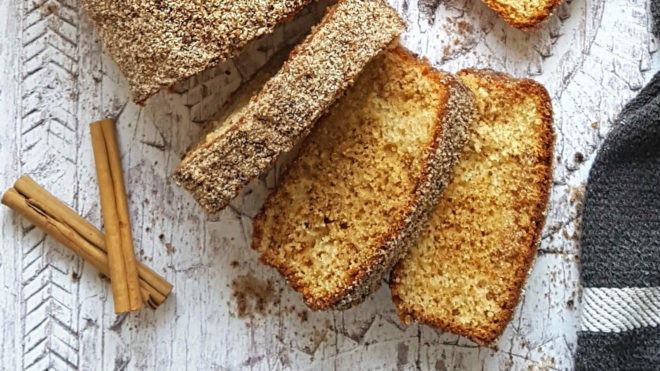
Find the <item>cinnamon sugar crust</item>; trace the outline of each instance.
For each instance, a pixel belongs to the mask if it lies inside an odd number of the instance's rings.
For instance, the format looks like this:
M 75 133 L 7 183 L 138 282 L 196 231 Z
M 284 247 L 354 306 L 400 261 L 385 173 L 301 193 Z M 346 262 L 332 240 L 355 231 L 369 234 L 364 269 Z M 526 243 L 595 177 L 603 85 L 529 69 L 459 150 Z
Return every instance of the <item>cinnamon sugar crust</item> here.
M 251 41 L 272 32 L 277 25 L 288 20 L 312 0 L 160 0 L 128 1 L 106 0 L 79 0 L 98 28 L 106 48 L 128 81 L 133 101 L 141 103 L 163 88 L 169 87 L 184 79 L 236 55 Z
M 188 190 L 208 213 L 219 212 L 238 194 L 242 187 L 261 174 L 282 154 L 289 151 L 308 134 L 315 123 L 321 117 L 355 80 L 366 65 L 380 52 L 391 44 L 406 27 L 398 15 L 384 0 L 343 0 L 333 7 L 302 44 L 295 48 L 284 65 L 247 104 L 231 115 L 190 152 L 185 157 L 173 176 L 176 182 Z

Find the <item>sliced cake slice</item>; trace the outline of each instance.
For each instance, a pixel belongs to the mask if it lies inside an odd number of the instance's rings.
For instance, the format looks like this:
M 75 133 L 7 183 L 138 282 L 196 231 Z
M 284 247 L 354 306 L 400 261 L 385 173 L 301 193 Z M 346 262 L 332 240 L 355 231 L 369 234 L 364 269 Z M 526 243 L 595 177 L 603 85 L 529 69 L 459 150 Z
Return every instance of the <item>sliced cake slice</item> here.
M 242 187 L 258 176 L 281 155 L 289 151 L 303 138 L 307 135 L 315 123 L 354 81 L 366 65 L 380 52 L 393 43 L 405 26 L 395 11 L 383 0 L 343 0 L 330 10 L 321 22 L 304 41 L 292 53 L 279 72 L 273 76 L 249 102 L 218 125 L 218 129 L 205 137 L 202 142 L 186 155 L 174 175 L 175 181 L 190 192 L 208 213 L 215 213 L 224 208 L 239 192 Z
M 304 302 L 313 309 L 343 309 L 361 301 L 380 285 L 383 274 L 388 271 L 415 238 L 447 180 L 460 151 L 465 143 L 467 126 L 474 118 L 474 102 L 471 92 L 453 76 L 437 71 L 399 46 L 394 50 L 384 52 L 368 65 L 355 84 L 321 121 L 303 144 L 299 155 L 289 167 L 279 188 L 269 196 L 263 208 L 254 220 L 253 248 L 260 252 L 262 261 L 276 268 L 303 297 Z
M 143 1 L 89 0 L 79 1 L 99 30 L 105 47 L 128 81 L 133 100 L 138 103 L 143 102 L 162 88 L 166 88 L 238 54 L 248 43 L 272 32 L 278 24 L 285 23 L 312 0 L 235 0 L 191 1 L 175 0 Z
M 490 343 L 501 334 L 512 316 L 536 253 L 545 219 L 552 179 L 552 171 L 554 138 L 551 101 L 544 87 L 531 80 L 518 80 L 504 74 L 480 70 L 464 70 L 457 75 L 474 92 L 480 118 L 469 130 L 469 141 L 449 183 L 432 214 L 429 227 L 423 232 L 419 241 L 395 267 L 392 272 L 390 287 L 400 317 L 405 324 L 413 320 L 467 337 L 481 344 Z
M 553 9 L 560 4 L 562 0 L 482 0 L 486 5 L 497 13 L 508 23 L 512 26 L 519 29 L 532 29 L 537 27 L 546 19 L 550 16 Z

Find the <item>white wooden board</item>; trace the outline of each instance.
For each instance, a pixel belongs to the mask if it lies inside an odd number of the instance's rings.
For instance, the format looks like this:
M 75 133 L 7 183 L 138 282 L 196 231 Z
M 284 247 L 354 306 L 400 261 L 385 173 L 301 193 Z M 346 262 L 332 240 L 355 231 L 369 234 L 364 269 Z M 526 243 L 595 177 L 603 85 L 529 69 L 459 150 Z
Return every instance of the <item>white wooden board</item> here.
M 2 0 L 0 4 L 0 190 L 6 190 L 20 174 L 28 174 L 99 227 L 101 218 L 87 123 L 108 116 L 117 118 L 138 257 L 174 283 L 174 293 L 160 309 L 117 317 L 113 312 L 110 287 L 97 271 L 5 208 L 0 211 L 0 369 L 175 369 L 387 369 L 460 370 L 483 369 L 570 369 L 573 363 L 580 306 L 578 233 L 581 190 L 596 152 L 621 107 L 649 80 L 660 64 L 648 9 L 651 0 L 567 0 L 539 30 L 528 34 L 510 28 L 478 0 L 390 0 L 410 26 L 402 42 L 438 67 L 454 72 L 463 67 L 488 67 L 541 81 L 553 97 L 558 158 L 550 212 L 542 245 L 519 309 L 495 349 L 479 347 L 465 339 L 424 326 L 403 326 L 396 316 L 387 287 L 358 307 L 344 312 L 311 313 L 273 270 L 261 266 L 249 245 L 252 217 L 277 177 L 271 173 L 219 215 L 210 219 L 169 177 L 200 126 L 244 80 L 274 52 L 305 31 L 321 16 L 326 0 L 307 9 L 295 21 L 253 45 L 239 57 L 178 86 L 173 93 L 160 93 L 141 108 L 129 102 L 125 81 L 102 48 L 97 34 L 75 0 Z M 250 282 L 244 289 L 247 316 L 240 317 L 236 282 Z

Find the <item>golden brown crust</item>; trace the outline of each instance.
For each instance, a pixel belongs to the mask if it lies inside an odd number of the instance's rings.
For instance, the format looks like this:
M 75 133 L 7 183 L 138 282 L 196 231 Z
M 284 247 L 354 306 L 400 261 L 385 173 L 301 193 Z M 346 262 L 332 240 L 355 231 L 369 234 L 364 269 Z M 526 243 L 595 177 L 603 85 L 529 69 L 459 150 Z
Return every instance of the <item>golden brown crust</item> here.
M 433 326 L 437 328 L 470 338 L 478 344 L 487 345 L 493 342 L 504 330 L 511 319 L 516 307 L 519 303 L 523 288 L 537 253 L 545 220 L 552 183 L 552 175 L 554 159 L 553 151 L 555 138 L 553 127 L 551 100 L 545 88 L 541 85 L 532 80 L 525 79 L 519 80 L 512 77 L 510 75 L 489 70 L 466 69 L 457 73 L 459 77 L 470 75 L 479 76 L 487 81 L 484 85 L 494 86 L 498 89 L 518 91 L 534 99 L 543 128 L 541 146 L 540 162 L 548 166 L 543 167 L 545 173 L 541 175 L 541 182 L 536 185 L 542 192 L 538 200 L 538 206 L 531 218 L 536 223 L 531 223 L 526 233 L 532 236 L 533 241 L 523 259 L 522 263 L 515 271 L 515 284 L 509 291 L 500 315 L 492 319 L 491 326 L 479 328 L 474 328 L 458 325 L 453 320 L 437 317 L 408 307 L 402 298 L 402 288 L 396 283 L 400 279 L 398 266 L 392 270 L 392 282 L 390 286 L 393 300 L 396 304 L 398 315 L 405 324 L 409 324 L 412 320 Z
M 286 22 L 312 0 L 285 0 L 257 1 L 246 0 L 224 1 L 174 0 L 148 1 L 81 0 L 81 4 L 99 30 L 106 48 L 128 81 L 133 101 L 141 103 L 160 90 L 171 86 L 184 79 L 237 55 L 249 42 L 272 32 L 277 25 Z
M 258 176 L 274 162 L 280 155 L 289 151 L 308 134 L 315 123 L 354 81 L 366 64 L 382 50 L 392 43 L 405 28 L 397 13 L 383 0 L 343 0 L 330 10 L 322 22 L 291 55 L 280 71 L 266 83 L 259 93 L 253 97 L 246 107 L 228 123 L 229 129 L 189 153 L 176 170 L 174 177 L 178 184 L 187 189 L 209 214 L 220 211 L 237 195 L 242 187 Z
M 531 30 L 536 28 L 551 15 L 554 8 L 560 4 L 563 0 L 546 0 L 543 6 L 538 8 L 534 13 L 527 15 L 521 14 L 511 6 L 504 3 L 499 0 L 482 0 L 486 5 L 497 13 L 508 23 L 513 27 L 523 30 Z
M 441 102 L 431 146 L 427 150 L 423 170 L 416 187 L 414 198 L 405 208 L 404 216 L 381 238 L 377 254 L 371 257 L 369 263 L 352 273 L 352 279 L 350 283 L 323 297 L 314 296 L 304 282 L 298 280 L 285 261 L 281 261 L 267 250 L 261 257 L 263 262 L 276 268 L 289 282 L 293 288 L 302 293 L 305 302 L 311 309 L 345 309 L 361 302 L 378 288 L 383 275 L 390 270 L 415 239 L 425 222 L 428 214 L 447 182 L 453 165 L 458 160 L 458 155 L 467 138 L 466 128 L 475 116 L 472 92 L 454 77 L 436 70 L 425 61 L 419 59 L 404 48 L 400 46 L 391 51 L 407 63 L 421 68 L 422 74 L 446 90 L 445 101 Z M 272 194 L 253 223 L 253 248 L 259 250 L 263 243 L 265 210 L 276 205 L 271 205 Z

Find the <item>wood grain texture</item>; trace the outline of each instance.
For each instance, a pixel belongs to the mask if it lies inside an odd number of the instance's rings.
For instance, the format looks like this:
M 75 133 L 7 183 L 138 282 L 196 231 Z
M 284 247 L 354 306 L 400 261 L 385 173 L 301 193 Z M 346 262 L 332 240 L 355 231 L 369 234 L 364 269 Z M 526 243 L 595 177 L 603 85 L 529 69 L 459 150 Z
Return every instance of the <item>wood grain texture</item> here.
M 259 264 L 249 245 L 252 219 L 268 192 L 277 183 L 279 167 L 255 183 L 218 216 L 206 217 L 199 206 L 169 179 L 183 152 L 200 130 L 200 126 L 268 57 L 303 33 L 320 18 L 326 0 L 303 11 L 297 19 L 249 47 L 242 55 L 177 85 L 171 93 L 158 93 L 144 108 L 130 104 L 126 82 L 102 49 L 98 36 L 74 0 L 0 1 L 0 72 L 3 82 L 0 88 L 0 152 L 5 163 L 0 169 L 0 188 L 7 189 L 20 174 L 27 173 L 97 226 L 102 226 L 87 123 L 107 116 L 116 118 L 137 256 L 174 284 L 174 294 L 157 310 L 114 316 L 109 284 L 90 266 L 4 208 L 0 212 L 0 369 L 297 369 L 570 369 L 573 361 L 580 304 L 578 234 L 583 185 L 590 166 L 618 111 L 660 67 L 660 60 L 648 13 L 649 0 L 566 0 L 540 30 L 528 34 L 511 28 L 478 0 L 389 0 L 410 24 L 402 42 L 436 66 L 454 72 L 465 67 L 488 67 L 541 81 L 553 97 L 558 156 L 550 210 L 543 241 L 521 305 L 495 349 L 479 347 L 465 339 L 424 326 L 400 324 L 386 287 L 359 307 L 343 312 L 310 312 L 274 271 Z M 252 316 L 240 319 L 231 284 L 237 280 L 269 287 L 274 294 L 266 297 L 264 314 L 252 309 Z M 248 294 L 247 305 L 252 308 L 256 301 Z

